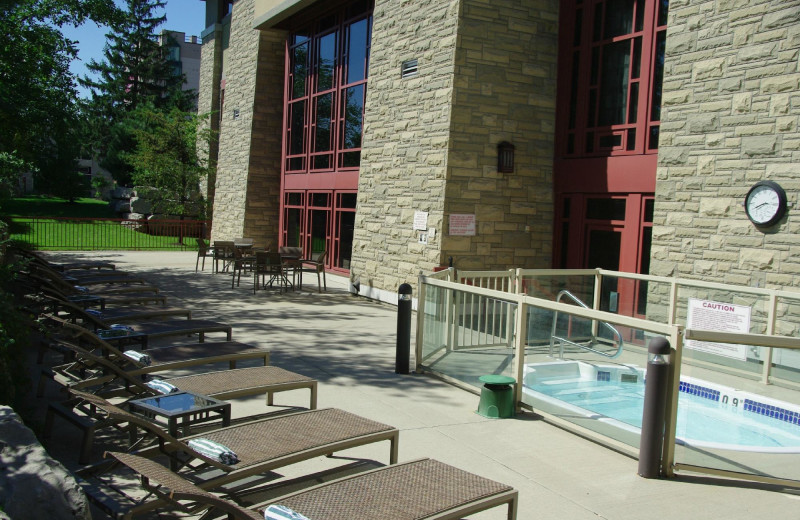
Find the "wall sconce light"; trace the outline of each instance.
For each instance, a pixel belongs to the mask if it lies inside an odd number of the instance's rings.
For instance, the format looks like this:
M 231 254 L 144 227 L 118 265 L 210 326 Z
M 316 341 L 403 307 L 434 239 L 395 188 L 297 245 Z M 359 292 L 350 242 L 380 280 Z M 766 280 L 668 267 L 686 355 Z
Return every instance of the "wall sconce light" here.
M 233 118 L 234 120 L 239 119 L 240 113 L 239 109 L 234 109 L 233 112 Z
M 500 142 L 497 147 L 498 159 L 497 171 L 500 173 L 513 173 L 514 169 L 514 154 L 515 146 L 506 141 Z

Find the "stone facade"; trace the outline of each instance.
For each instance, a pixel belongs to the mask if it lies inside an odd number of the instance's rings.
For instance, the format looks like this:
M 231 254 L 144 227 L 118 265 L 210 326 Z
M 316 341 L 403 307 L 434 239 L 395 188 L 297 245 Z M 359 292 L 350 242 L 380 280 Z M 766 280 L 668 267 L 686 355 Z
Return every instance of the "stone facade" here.
M 227 240 L 245 236 L 254 238 L 257 245 L 264 246 L 277 239 L 279 210 L 281 139 L 283 88 L 282 83 L 285 33 L 253 29 L 254 11 L 254 0 L 240 0 L 235 4 L 231 18 L 230 39 L 232 43 L 226 51 L 226 66 L 224 72 L 226 84 L 220 123 L 219 153 L 214 198 L 212 240 Z
M 686 0 L 670 3 L 666 56 L 651 265 L 651 274 L 720 281 L 732 284 L 761 287 L 800 287 L 800 222 L 791 215 L 797 205 L 800 182 L 796 168 L 800 158 L 800 2 L 769 0 Z M 787 191 L 789 216 L 768 230 L 760 230 L 748 221 L 743 205 L 744 196 L 756 181 L 766 179 L 777 181 Z
M 442 259 L 452 256 L 457 267 L 467 269 L 550 268 L 552 255 L 553 183 L 552 177 L 556 94 L 558 3 L 554 0 L 533 2 L 520 0 L 463 0 L 459 26 L 446 194 L 445 214 L 474 214 L 476 218 L 476 235 L 472 237 L 453 237 L 443 228 Z M 497 173 L 497 145 L 504 140 L 515 145 L 515 165 L 513 173 Z
M 552 251 L 552 166 L 555 106 L 557 2 L 465 0 L 460 2 L 376 2 L 353 256 L 352 274 L 367 286 L 394 291 L 402 282 L 414 283 L 419 272 L 447 263 L 450 256 L 458 268 L 549 267 Z M 447 216 L 456 213 L 474 214 L 477 222 L 476 236 L 449 236 Z M 516 145 L 515 173 L 497 173 L 497 144 L 506 140 Z M 416 211 L 428 212 L 427 226 L 437 231 L 427 244 L 420 244 L 413 223 Z M 399 77 L 402 62 L 417 58 L 419 75 L 405 79 Z
M 452 109 L 453 87 L 459 8 L 459 0 L 400 2 L 377 0 L 375 4 L 359 183 L 351 269 L 351 274 L 368 287 L 394 290 L 403 282 L 414 283 L 420 269 L 429 269 L 441 263 L 441 232 L 443 228 L 444 204 Z M 425 245 L 418 242 L 419 231 L 412 230 L 415 211 L 428 212 L 427 226 L 437 230 L 436 236 Z M 418 75 L 404 79 L 400 77 L 401 63 L 412 59 L 418 59 Z
M 220 104 L 220 87 L 222 71 L 222 24 L 215 24 L 206 30 L 202 38 L 200 75 L 199 79 L 198 100 L 198 114 L 209 114 L 206 128 L 210 129 L 214 137 L 211 142 L 207 144 L 202 140 L 198 142 L 199 154 L 212 166 L 216 165 L 218 153 L 219 118 L 217 114 Z M 210 174 L 201 187 L 201 191 L 208 201 L 214 201 L 215 174 Z

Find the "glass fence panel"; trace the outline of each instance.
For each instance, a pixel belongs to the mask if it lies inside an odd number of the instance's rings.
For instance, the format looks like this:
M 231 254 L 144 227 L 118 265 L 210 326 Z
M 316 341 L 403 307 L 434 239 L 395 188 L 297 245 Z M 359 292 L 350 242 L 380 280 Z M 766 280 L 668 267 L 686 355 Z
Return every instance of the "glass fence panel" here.
M 603 338 L 610 328 L 621 329 L 616 324 L 596 322 L 564 312 L 557 312 L 531 307 L 528 310 L 528 343 L 525 352 L 522 401 L 535 411 L 548 414 L 634 447 L 639 445 L 647 354 L 642 348 L 624 342 L 622 351 L 617 358 L 604 357 L 600 352 L 612 357 L 617 351 L 617 345 Z M 627 330 L 628 334 L 645 337 L 644 330 Z
M 483 375 L 496 374 L 513 376 L 514 349 L 513 344 L 516 304 L 467 292 L 426 286 L 422 349 L 422 366 L 476 387 L 482 386 L 478 378 Z
M 770 477 L 800 480 L 800 391 L 776 385 L 764 385 L 756 379 L 742 377 L 704 367 L 683 363 L 681 367 L 681 379 L 676 436 L 675 462 L 717 469 Z M 788 349 L 774 349 L 774 357 L 781 358 L 799 353 Z
M 676 302 L 676 323 L 693 329 L 732 332 L 766 334 L 769 317 L 769 300 L 767 296 L 742 293 L 732 290 L 709 289 L 681 286 L 678 291 Z M 761 374 L 766 357 L 765 350 L 759 346 L 732 345 L 691 341 L 687 341 L 683 353 L 684 362 L 731 372 L 743 371 L 754 375 Z
M 591 307 L 593 300 L 595 277 L 592 275 L 552 275 L 536 276 L 524 275 L 522 281 L 522 286 L 524 294 L 534 297 L 555 301 L 561 291 L 568 291 L 587 305 Z

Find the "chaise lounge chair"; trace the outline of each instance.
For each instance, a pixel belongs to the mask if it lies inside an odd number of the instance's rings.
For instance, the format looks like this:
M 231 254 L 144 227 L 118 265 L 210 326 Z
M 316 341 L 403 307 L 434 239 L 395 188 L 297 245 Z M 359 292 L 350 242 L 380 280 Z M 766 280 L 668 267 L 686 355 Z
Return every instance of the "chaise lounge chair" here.
M 274 404 L 274 393 L 306 388 L 310 390 L 310 409 L 317 407 L 317 380 L 274 366 L 259 366 L 210 372 L 162 379 L 179 390 L 224 399 L 265 394 L 268 407 Z M 126 371 L 110 360 L 87 351 L 69 342 L 62 342 L 65 347 L 73 351 L 76 358 L 73 364 L 42 372 L 47 376 L 40 381 L 38 395 L 44 395 L 44 383 L 48 378 L 68 389 L 81 390 L 108 398 L 121 396 L 127 398 L 160 395 L 142 380 L 143 375 L 174 368 L 176 366 L 162 365 L 151 370 L 142 368 Z
M 396 520 L 457 519 L 498 506 L 507 505 L 507 520 L 515 520 L 517 515 L 518 492 L 509 486 L 468 472 L 432 459 L 424 459 L 391 465 L 318 485 L 302 491 L 292 493 L 258 506 L 246 509 L 232 501 L 204 490 L 155 462 L 132 454 L 112 452 L 107 454 L 139 474 L 142 487 L 148 492 L 158 497 L 162 506 L 197 514 L 213 509 L 226 514 L 228 518 L 256 520 L 264 520 L 264 509 L 279 504 L 311 520 Z M 88 498 L 116 517 L 123 515 L 128 519 L 137 513 L 135 505 L 131 508 L 120 507 L 114 496 L 102 495 L 102 489 L 86 486 Z
M 127 411 L 95 396 L 78 393 L 76 397 L 82 399 L 100 413 L 105 414 L 105 423 L 125 424 L 135 441 L 130 450 L 142 457 L 167 460 L 172 468 L 204 489 L 214 489 L 305 460 L 356 447 L 383 441 L 390 441 L 389 464 L 397 463 L 399 432 L 396 428 L 341 410 L 332 408 L 297 412 L 248 420 L 233 425 L 204 430 L 200 433 L 178 438 L 166 432 L 163 427 L 136 414 Z M 201 440 L 223 446 L 235 454 L 236 460 L 223 462 L 195 448 L 192 441 Z M 113 471 L 115 464 L 101 463 L 81 470 L 82 478 L 97 477 L 103 478 Z M 144 501 L 135 508 L 137 513 L 158 508 L 152 501 Z
M 95 344 L 97 339 L 109 341 L 119 341 L 127 344 L 134 343 L 139 344 L 143 350 L 148 348 L 153 340 L 173 336 L 189 336 L 197 334 L 200 343 L 204 343 L 206 334 L 217 332 L 225 333 L 227 342 L 232 340 L 232 327 L 227 324 L 211 320 L 189 319 L 173 319 L 161 321 L 148 321 L 137 323 L 120 324 L 121 328 L 101 320 L 89 314 L 84 313 L 80 316 L 86 319 L 95 328 L 94 332 L 83 326 L 71 323 L 63 317 L 50 314 L 45 314 L 43 318 L 59 327 L 71 337 L 85 337 Z

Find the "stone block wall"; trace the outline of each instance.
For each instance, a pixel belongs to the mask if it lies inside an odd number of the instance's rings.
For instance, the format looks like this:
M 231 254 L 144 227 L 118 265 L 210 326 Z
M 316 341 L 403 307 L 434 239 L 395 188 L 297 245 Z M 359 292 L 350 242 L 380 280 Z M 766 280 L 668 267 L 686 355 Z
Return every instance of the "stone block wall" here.
M 403 2 L 376 0 L 375 4 L 357 206 L 352 255 L 351 274 L 367 286 L 393 290 L 403 283 L 415 284 L 419 269 L 429 270 L 441 263 L 441 236 L 450 134 L 454 63 L 459 10 L 459 0 L 418 0 Z M 427 226 L 437 230 L 436 236 L 426 244 L 420 244 L 413 223 L 416 210 L 428 213 Z M 401 64 L 410 59 L 418 59 L 418 75 L 405 79 L 401 78 Z
M 220 125 L 220 137 L 214 200 L 212 240 L 227 240 L 244 236 L 254 238 L 257 245 L 263 246 L 277 238 L 280 177 L 280 131 L 282 120 L 283 37 L 280 33 L 253 30 L 254 12 L 254 0 L 240 0 L 234 6 L 231 19 L 230 40 L 224 73 L 226 81 L 225 96 Z
M 555 109 L 558 5 L 556 1 L 489 0 L 388 2 L 376 2 L 353 256 L 352 274 L 368 286 L 392 291 L 405 282 L 414 284 L 418 273 L 447 263 L 449 256 L 459 268 L 550 267 L 552 235 L 552 164 Z M 477 232 L 475 237 L 449 237 L 448 216 L 454 213 L 476 214 Z M 497 144 L 507 140 L 516 146 L 515 173 L 497 174 Z M 437 231 L 427 244 L 420 244 L 412 223 L 416 211 L 428 212 L 427 226 Z M 402 62 L 417 58 L 419 75 L 404 80 L 399 76 Z
M 201 49 L 200 75 L 198 93 L 198 115 L 211 114 L 205 124 L 216 136 L 209 144 L 201 140 L 198 143 L 198 153 L 213 166 L 217 162 L 218 152 L 219 119 L 218 114 L 220 103 L 220 85 L 222 73 L 222 28 L 220 24 L 216 24 L 207 29 L 204 33 Z M 201 190 L 207 200 L 213 204 L 216 174 L 212 174 L 201 184 Z
M 651 274 L 701 279 L 758 287 L 800 286 L 800 218 L 796 209 L 800 190 L 800 129 L 800 3 L 796 0 L 682 0 L 670 3 L 664 82 L 651 267 Z M 787 217 L 770 229 L 763 231 L 750 224 L 743 207 L 743 199 L 754 182 L 765 179 L 776 181 L 786 190 L 790 208 Z
M 442 244 L 442 258 L 452 256 L 456 267 L 466 269 L 550 268 L 552 252 L 553 184 L 552 176 L 556 95 L 558 4 L 557 0 L 463 0 L 455 63 L 455 77 L 445 210 L 445 214 L 475 214 L 476 235 L 471 237 L 450 236 L 445 222 Z M 497 173 L 497 144 L 508 141 L 516 147 L 514 173 Z

